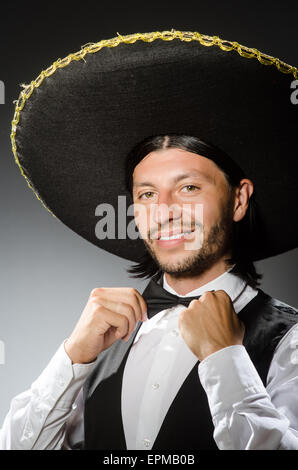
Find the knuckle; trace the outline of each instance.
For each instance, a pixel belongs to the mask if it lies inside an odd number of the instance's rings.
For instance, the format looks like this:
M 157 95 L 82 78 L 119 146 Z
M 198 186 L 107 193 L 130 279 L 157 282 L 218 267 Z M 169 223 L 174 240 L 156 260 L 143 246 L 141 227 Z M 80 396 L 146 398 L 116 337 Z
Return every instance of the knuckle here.
M 201 301 L 198 299 L 193 299 L 189 304 L 188 309 L 184 311 L 186 316 L 187 312 L 188 311 L 194 308 L 196 309 L 201 305 Z
M 206 297 L 210 297 L 214 294 L 210 291 L 206 291 L 201 295 Z
M 120 326 L 122 330 L 127 329 L 128 325 L 129 321 L 128 323 L 128 320 L 126 316 L 121 316 L 120 321 Z
M 200 297 L 199 301 L 203 302 L 208 301 L 212 301 L 210 300 L 214 298 L 213 294 L 215 293 L 210 291 L 205 291 Z
M 218 295 L 228 296 L 228 295 L 225 290 L 219 289 L 221 290 L 217 290 L 216 293 L 220 294 Z
M 91 310 L 92 312 L 95 311 L 99 304 L 98 303 L 96 300 L 96 298 L 90 298 L 87 304 L 87 308 Z
M 125 303 L 126 302 L 120 301 L 118 304 L 118 313 L 123 312 L 124 312 L 130 315 L 133 311 L 133 309 L 130 305 Z
M 97 287 L 99 288 L 95 288 L 91 290 L 90 297 L 94 297 L 99 295 L 103 292 L 103 288 Z
M 231 298 L 227 292 L 223 290 L 218 290 L 220 291 L 217 291 L 223 300 L 228 303 L 232 303 L 232 302 Z
M 129 287 L 129 291 L 130 295 L 134 296 L 137 295 L 137 291 L 138 292 L 136 288 L 131 287 L 130 289 Z
M 130 317 L 134 317 L 134 309 L 132 305 L 122 302 L 121 303 L 122 310 L 126 313 L 124 314 L 128 315 Z
M 130 305 L 128 305 L 128 314 L 133 317 L 134 317 L 134 308 Z
M 95 316 L 102 313 L 104 310 L 104 306 L 96 302 L 92 302 L 92 310 L 91 310 L 93 315 Z
M 99 299 L 95 296 L 91 296 L 88 302 L 88 303 L 95 307 L 95 306 L 99 305 L 98 300 Z

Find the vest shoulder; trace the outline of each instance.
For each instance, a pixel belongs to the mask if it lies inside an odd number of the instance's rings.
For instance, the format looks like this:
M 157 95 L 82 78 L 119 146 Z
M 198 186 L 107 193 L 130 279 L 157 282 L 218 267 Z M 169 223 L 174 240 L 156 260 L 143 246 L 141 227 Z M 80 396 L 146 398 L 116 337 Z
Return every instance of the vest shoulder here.
M 264 292 L 262 289 L 258 288 L 258 293 L 239 313 L 240 318 L 251 331 L 255 330 L 255 335 L 259 331 L 266 336 L 277 329 L 281 332 L 284 332 L 293 325 L 298 322 L 298 312 L 297 308 L 287 303 Z
M 298 315 L 298 309 L 294 306 L 287 303 L 281 300 L 271 296 L 268 294 L 264 293 L 264 291 L 260 291 L 267 296 L 267 301 L 270 306 L 277 311 L 278 311 L 282 313 L 293 315 Z M 297 320 L 298 322 L 298 317 Z

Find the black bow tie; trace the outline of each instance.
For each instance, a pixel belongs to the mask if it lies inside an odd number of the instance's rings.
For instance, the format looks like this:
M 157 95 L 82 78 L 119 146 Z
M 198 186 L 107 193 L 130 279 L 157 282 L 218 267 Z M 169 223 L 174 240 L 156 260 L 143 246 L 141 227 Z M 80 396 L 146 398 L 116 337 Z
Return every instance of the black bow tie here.
M 191 301 L 200 297 L 200 295 L 192 297 L 180 297 L 175 295 L 164 289 L 161 285 L 157 283 L 158 276 L 161 274 L 157 273 L 156 275 L 152 277 L 149 283 L 146 287 L 142 295 L 147 305 L 147 315 L 149 320 L 152 317 L 157 313 L 168 308 L 181 304 L 187 307 Z

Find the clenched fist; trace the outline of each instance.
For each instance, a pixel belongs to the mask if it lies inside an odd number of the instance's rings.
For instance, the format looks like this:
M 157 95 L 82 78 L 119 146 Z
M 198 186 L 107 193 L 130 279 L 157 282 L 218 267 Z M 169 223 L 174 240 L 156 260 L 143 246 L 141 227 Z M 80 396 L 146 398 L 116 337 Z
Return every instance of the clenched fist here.
M 180 315 L 178 321 L 178 327 L 182 337 L 190 349 L 198 358 L 201 361 L 214 352 L 231 345 L 242 344 L 245 330 L 244 324 L 239 319 L 235 313 L 231 299 L 227 293 L 223 290 L 207 291 L 198 299 L 191 301 L 188 307 Z
M 67 340 L 64 345 L 65 350 L 73 363 L 85 363 L 92 362 L 100 352 L 110 347 L 114 342 L 120 338 L 126 342 L 134 330 L 138 321 L 143 321 L 147 319 L 146 313 L 147 309 L 146 302 L 138 291 L 133 288 L 105 288 L 101 287 L 92 290 L 85 308 L 71 335 Z

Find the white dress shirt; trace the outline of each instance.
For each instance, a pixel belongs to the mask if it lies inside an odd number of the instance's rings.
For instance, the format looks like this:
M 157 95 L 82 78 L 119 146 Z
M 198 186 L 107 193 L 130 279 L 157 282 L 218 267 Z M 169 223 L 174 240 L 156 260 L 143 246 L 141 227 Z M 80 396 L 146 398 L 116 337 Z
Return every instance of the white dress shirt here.
M 198 374 L 207 396 L 215 428 L 214 437 L 219 449 L 263 449 L 267 450 L 286 449 L 298 449 L 298 355 L 296 349 L 298 345 L 298 325 L 294 325 L 282 339 L 276 348 L 269 370 L 265 388 L 244 346 L 237 345 L 224 348 L 208 356 L 198 365 Z M 122 416 L 127 449 L 134 450 L 151 450 L 157 435 L 169 407 L 188 374 L 198 360 L 188 347 L 180 335 L 177 325 L 179 314 L 186 307 L 179 305 L 160 312 L 142 324 L 131 347 L 124 370 L 121 400 Z M 94 368 L 95 362 L 88 364 L 73 364 L 65 351 L 63 341 L 48 365 L 28 390 L 14 397 L 0 433 L 0 449 L 70 449 L 84 438 L 82 387 L 88 375 Z M 225 290 L 231 298 L 236 314 L 258 293 L 234 273 L 230 273 L 232 268 L 203 286 L 188 293 L 185 297 L 199 295 L 208 290 Z M 178 295 L 167 283 L 163 275 L 163 287 L 172 293 Z

